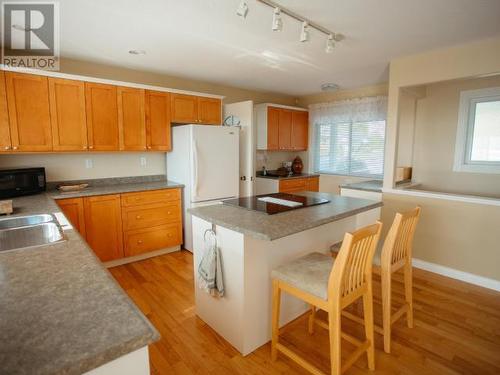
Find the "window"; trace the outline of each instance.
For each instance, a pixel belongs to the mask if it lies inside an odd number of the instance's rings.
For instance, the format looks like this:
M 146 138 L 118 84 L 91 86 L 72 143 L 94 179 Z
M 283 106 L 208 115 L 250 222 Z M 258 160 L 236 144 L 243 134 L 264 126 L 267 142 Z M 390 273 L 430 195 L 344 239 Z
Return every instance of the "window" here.
M 315 172 L 326 174 L 334 174 L 376 178 L 383 178 L 386 108 L 387 102 L 385 97 L 367 98 L 325 104 L 318 108 L 310 107 L 312 122 L 314 127 L 313 142 L 313 168 Z
M 500 173 L 500 87 L 486 89 L 463 91 L 460 97 L 459 116 L 455 154 L 455 159 L 454 170 L 462 172 L 491 173 Z

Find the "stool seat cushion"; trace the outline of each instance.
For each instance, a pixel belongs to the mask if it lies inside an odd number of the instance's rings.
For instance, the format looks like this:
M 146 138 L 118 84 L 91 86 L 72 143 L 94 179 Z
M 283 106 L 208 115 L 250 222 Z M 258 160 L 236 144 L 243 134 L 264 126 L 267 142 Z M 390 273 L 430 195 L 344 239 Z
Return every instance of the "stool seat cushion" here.
M 328 283 L 330 274 L 333 266 L 334 260 L 331 256 L 325 254 L 314 252 L 285 264 L 272 271 L 271 277 L 287 283 L 296 288 L 320 298 L 324 300 L 328 300 Z

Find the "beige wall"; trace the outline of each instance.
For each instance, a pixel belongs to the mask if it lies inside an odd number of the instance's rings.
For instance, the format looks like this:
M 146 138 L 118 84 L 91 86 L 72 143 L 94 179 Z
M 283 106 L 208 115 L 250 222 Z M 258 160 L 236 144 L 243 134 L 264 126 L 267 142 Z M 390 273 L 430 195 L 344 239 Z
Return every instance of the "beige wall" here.
M 75 180 L 113 177 L 140 176 L 165 174 L 165 153 L 127 153 L 82 153 L 74 154 L 70 153 L 60 154 L 38 154 L 16 155 L 0 155 L 0 168 L 13 167 L 46 167 L 47 181 Z M 86 158 L 92 160 L 93 164 L 93 168 L 87 169 L 85 165 Z M 144 168 L 140 164 L 140 157 L 145 157 L 147 164 Z
M 162 174 L 166 173 L 164 153 L 148 153 L 144 155 L 140 153 L 83 153 L 79 154 L 68 153 L 64 154 L 10 155 L 0 155 L 0 168 L 27 166 L 38 166 L 45 167 L 49 181 L 78 179 L 84 179 Z M 257 103 L 268 102 L 289 105 L 295 105 L 295 99 L 291 96 L 281 94 L 246 90 L 212 83 L 148 72 L 144 72 L 107 65 L 103 65 L 62 58 L 61 63 L 61 72 L 86 76 L 159 86 L 227 96 L 223 102 L 228 103 L 247 100 L 252 100 Z M 85 168 L 85 159 L 93 159 L 94 167 L 90 169 Z M 140 166 L 140 156 L 147 156 L 147 167 Z
M 460 95 L 460 91 L 492 87 L 500 87 L 500 76 L 474 79 L 458 80 L 427 85 L 426 90 L 426 97 L 418 100 L 416 118 L 414 164 L 413 176 L 415 181 L 420 183 L 427 189 L 431 190 L 488 196 L 500 198 L 500 174 L 489 174 L 458 172 L 453 171 Z
M 256 169 L 261 170 L 263 165 L 269 170 L 274 170 L 282 166 L 282 162 L 287 161 L 292 161 L 298 156 L 304 161 L 305 158 L 307 161 L 307 151 L 295 152 L 270 151 L 256 150 Z M 307 172 L 307 165 L 308 164 L 304 163 L 304 172 Z
M 205 82 L 183 77 L 177 77 L 151 72 L 140 71 L 109 65 L 97 64 L 84 61 L 63 58 L 61 60 L 60 71 L 64 73 L 82 75 L 106 79 L 118 80 L 128 82 L 153 85 L 157 86 L 221 95 L 225 95 L 224 104 L 248 100 L 252 100 L 256 103 L 268 102 L 286 105 L 295 105 L 295 98 L 292 96 L 278 93 L 264 92 L 249 90 L 218 84 L 211 82 Z
M 377 85 L 369 86 L 353 89 L 341 89 L 336 91 L 330 92 L 323 92 L 315 94 L 308 95 L 297 98 L 298 102 L 298 106 L 303 107 L 307 107 L 311 104 L 321 103 L 335 101 L 357 98 L 371 96 L 387 95 L 388 91 L 388 84 L 386 83 Z
M 413 257 L 422 260 L 466 272 L 497 280 L 500 280 L 500 254 L 499 250 L 500 236 L 498 228 L 500 221 L 500 207 L 430 198 L 404 196 L 384 193 L 383 197 L 382 220 L 384 224 L 383 239 L 387 232 L 396 212 L 411 209 L 418 205 L 422 207 L 420 222 L 417 227 L 414 244 Z
M 491 206 L 482 204 L 462 203 L 454 201 L 384 193 L 384 205 L 382 215 L 386 228 L 392 222 L 395 211 L 404 210 L 419 204 L 423 207 L 421 220 L 416 233 L 415 246 L 415 257 L 425 261 L 495 279 L 500 280 L 498 264 L 500 264 L 499 252 L 500 234 L 497 227 L 500 220 L 500 206 Z M 393 188 L 397 151 L 399 108 L 400 93 L 402 88 L 412 86 L 500 73 L 500 38 L 495 38 L 450 48 L 436 50 L 391 61 L 386 139 L 384 187 L 388 189 Z

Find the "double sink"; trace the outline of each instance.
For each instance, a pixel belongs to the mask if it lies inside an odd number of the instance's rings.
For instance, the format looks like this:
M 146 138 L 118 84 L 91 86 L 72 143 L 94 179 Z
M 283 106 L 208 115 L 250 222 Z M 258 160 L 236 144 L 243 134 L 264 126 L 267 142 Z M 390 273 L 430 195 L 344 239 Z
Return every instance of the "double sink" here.
M 0 252 L 23 249 L 27 248 L 52 244 L 67 240 L 66 239 L 60 226 L 55 216 L 48 214 L 26 216 L 0 219 Z

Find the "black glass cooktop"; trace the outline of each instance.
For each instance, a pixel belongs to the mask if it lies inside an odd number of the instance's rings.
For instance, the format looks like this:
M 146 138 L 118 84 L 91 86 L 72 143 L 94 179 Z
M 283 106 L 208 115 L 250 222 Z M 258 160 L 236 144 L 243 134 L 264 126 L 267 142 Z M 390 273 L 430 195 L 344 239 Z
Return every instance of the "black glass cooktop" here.
M 274 193 L 272 194 L 267 194 L 256 196 L 236 198 L 223 201 L 223 204 L 239 207 L 247 209 L 266 213 L 270 215 L 282 212 L 285 212 L 297 209 L 318 205 L 330 202 L 328 199 L 283 193 Z M 280 201 L 274 201 L 274 199 L 282 200 Z

